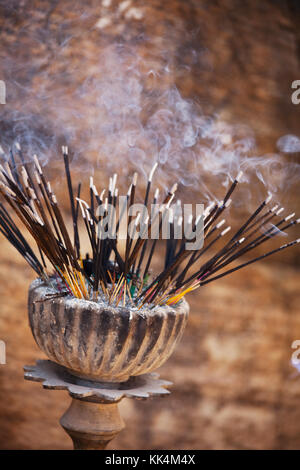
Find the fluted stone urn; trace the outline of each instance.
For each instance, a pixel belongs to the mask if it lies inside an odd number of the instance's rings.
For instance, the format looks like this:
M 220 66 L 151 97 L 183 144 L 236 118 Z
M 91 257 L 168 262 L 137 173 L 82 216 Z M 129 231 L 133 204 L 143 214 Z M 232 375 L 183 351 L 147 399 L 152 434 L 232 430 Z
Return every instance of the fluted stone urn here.
M 187 321 L 189 310 L 189 305 L 184 299 L 174 307 L 168 306 L 159 306 L 139 310 L 135 308 L 119 307 L 115 308 L 104 303 L 83 300 L 67 297 L 54 297 L 58 292 L 46 286 L 39 278 L 32 283 L 29 290 L 28 307 L 30 326 L 37 345 L 45 352 L 49 359 L 63 366 L 73 375 L 78 376 L 82 379 L 103 382 L 125 382 L 131 377 L 151 372 L 162 365 L 169 358 L 182 335 Z

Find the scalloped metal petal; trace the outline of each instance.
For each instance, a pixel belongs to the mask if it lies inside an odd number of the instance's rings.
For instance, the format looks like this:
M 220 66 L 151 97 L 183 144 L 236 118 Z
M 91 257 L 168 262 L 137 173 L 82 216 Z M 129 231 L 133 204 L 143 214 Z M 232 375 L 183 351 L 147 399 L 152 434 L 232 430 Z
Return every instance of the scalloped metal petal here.
M 130 378 L 126 383 L 105 383 L 85 381 L 69 374 L 63 367 L 49 360 L 38 360 L 36 365 L 28 366 L 24 366 L 24 378 L 27 380 L 41 382 L 45 389 L 60 390 L 67 390 L 72 398 L 87 398 L 103 400 L 110 402 L 115 402 L 125 397 L 130 398 L 145 399 L 151 396 L 162 396 L 170 393 L 167 387 L 171 386 L 172 382 L 159 379 L 159 374 L 155 373 L 150 373 Z

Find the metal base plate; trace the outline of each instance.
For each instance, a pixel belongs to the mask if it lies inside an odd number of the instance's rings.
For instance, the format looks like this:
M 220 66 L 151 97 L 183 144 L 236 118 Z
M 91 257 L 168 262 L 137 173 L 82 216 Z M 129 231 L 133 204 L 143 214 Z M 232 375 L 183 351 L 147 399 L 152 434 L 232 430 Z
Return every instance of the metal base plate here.
M 38 360 L 36 365 L 28 366 L 24 366 L 24 378 L 27 380 L 42 382 L 44 389 L 67 390 L 72 398 L 83 399 L 87 401 L 112 403 L 117 402 L 124 398 L 146 399 L 152 396 L 163 396 L 171 393 L 166 389 L 173 383 L 159 379 L 159 374 L 155 373 L 150 373 L 130 378 L 127 382 L 117 383 L 86 381 L 72 375 L 63 367 L 49 360 Z

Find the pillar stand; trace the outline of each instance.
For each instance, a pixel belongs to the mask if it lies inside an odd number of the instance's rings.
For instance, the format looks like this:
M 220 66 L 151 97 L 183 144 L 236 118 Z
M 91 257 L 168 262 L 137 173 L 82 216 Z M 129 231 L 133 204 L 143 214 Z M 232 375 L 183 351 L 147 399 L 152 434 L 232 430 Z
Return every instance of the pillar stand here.
M 24 367 L 24 379 L 33 381 L 42 382 L 43 388 L 55 390 L 67 390 L 72 399 L 71 404 L 60 420 L 61 425 L 71 438 L 73 442 L 74 449 L 89 450 L 104 450 L 108 443 L 124 429 L 125 425 L 119 412 L 118 403 L 124 398 L 133 398 L 141 400 L 156 396 L 164 396 L 170 393 L 167 389 L 173 383 L 159 379 L 159 375 L 155 373 L 146 374 L 130 378 L 127 382 L 119 383 L 108 383 L 83 380 L 70 374 L 65 368 L 49 360 L 38 360 L 36 365 Z

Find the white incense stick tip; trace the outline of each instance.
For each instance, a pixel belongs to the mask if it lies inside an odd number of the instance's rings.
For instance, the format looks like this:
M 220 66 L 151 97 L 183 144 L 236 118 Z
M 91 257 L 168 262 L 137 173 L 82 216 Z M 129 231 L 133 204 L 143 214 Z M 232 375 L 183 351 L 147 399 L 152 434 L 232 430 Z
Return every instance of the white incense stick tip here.
M 156 199 L 157 200 L 159 196 L 159 189 L 158 187 L 155 191 L 154 195 L 154 199 Z
M 281 208 L 277 211 L 275 215 L 277 216 L 284 211 L 284 208 L 283 207 Z
M 169 201 L 167 202 L 166 206 L 167 210 L 170 206 L 175 196 L 174 193 L 172 193 Z
M 218 229 L 225 223 L 225 219 L 222 219 L 216 226 L 217 230 Z
M 28 175 L 26 170 L 22 165 L 21 169 L 21 173 L 24 184 L 27 189 L 29 185 L 28 184 Z
M 79 203 L 84 205 L 88 210 L 89 208 L 89 206 L 85 200 L 84 202 L 84 200 L 77 197 L 76 198 L 76 199 Z
M 293 213 L 289 215 L 283 220 L 287 221 L 291 219 L 291 218 L 295 216 L 295 213 Z
M 240 171 L 237 176 L 236 179 L 237 182 L 241 182 L 240 181 L 243 175 L 243 171 Z
M 68 155 L 68 147 L 66 146 L 62 146 L 62 152 L 64 155 Z
M 95 196 L 98 196 L 98 193 L 95 185 L 93 183 L 92 190 Z
M 100 199 L 102 202 L 104 194 L 105 192 L 105 190 L 104 188 L 100 195 Z
M 176 182 L 172 187 L 170 191 L 170 194 L 174 194 L 176 191 L 178 187 L 178 185 Z
M 83 206 L 82 202 L 83 202 L 80 198 L 76 198 L 76 199 L 79 203 L 79 204 L 81 211 L 83 219 L 86 219 L 86 214 L 84 209 Z
M 138 174 L 136 171 L 133 176 L 132 182 L 133 186 L 136 186 L 137 182 Z
M 115 173 L 113 174 L 112 185 L 112 192 L 114 192 L 116 186 L 117 178 L 117 173 Z
M 36 170 L 34 173 L 36 180 L 39 185 L 41 184 L 41 180 L 38 172 Z
M 274 206 L 274 207 L 269 211 L 273 213 L 274 212 L 278 209 L 279 205 L 278 204 Z
M 148 181 L 151 182 L 155 171 L 158 165 L 157 161 L 153 166 L 150 172 L 149 176 Z
M 55 205 L 56 203 L 57 205 L 57 199 L 55 195 L 53 193 L 52 195 L 52 199 Z
M 128 198 L 130 196 L 132 188 L 132 184 L 130 184 L 127 194 Z
M 268 204 L 271 200 L 273 196 L 271 193 L 266 199 L 265 202 L 265 204 Z
M 240 244 L 244 242 L 245 238 L 246 237 L 242 237 L 239 241 Z
M 50 182 L 47 182 L 47 188 L 49 193 L 51 194 L 52 192 L 52 190 Z
M 16 142 L 15 145 L 18 151 L 19 150 L 20 151 L 21 150 L 21 146 L 19 142 Z
M 42 174 L 42 170 L 37 156 L 36 154 L 34 155 L 33 156 L 34 162 L 37 168 L 39 173 Z
M 15 182 L 15 180 L 12 173 L 10 166 L 7 161 L 6 163 L 5 161 L 4 165 L 6 169 L 6 171 L 10 179 L 14 182 Z
M 300 243 L 300 238 L 296 240 L 296 243 Z
M 91 175 L 90 178 L 90 187 L 91 189 L 94 185 L 93 181 L 93 177 Z
M 222 231 L 220 235 L 223 236 L 231 230 L 231 226 L 228 227 L 224 230 Z
M 203 213 L 204 217 L 207 217 L 210 213 L 213 208 L 214 208 L 215 204 L 214 201 L 212 204 L 211 202 L 204 211 Z M 221 208 L 222 203 L 223 202 L 219 203 L 218 202 L 218 206 L 220 204 L 219 208 L 220 206 Z
M 232 199 L 229 199 L 225 204 L 225 208 L 229 207 L 232 201 Z
M 29 188 L 29 192 L 32 199 L 36 200 L 37 198 L 35 193 L 33 189 L 31 188 Z
M 295 222 L 296 224 L 300 223 L 300 218 L 298 218 Z
M 14 197 L 16 197 L 15 191 L 14 193 L 9 187 L 6 187 L 6 190 L 8 194 Z

